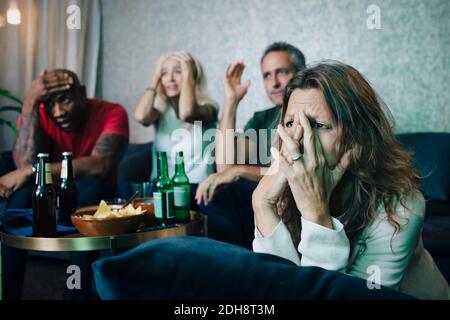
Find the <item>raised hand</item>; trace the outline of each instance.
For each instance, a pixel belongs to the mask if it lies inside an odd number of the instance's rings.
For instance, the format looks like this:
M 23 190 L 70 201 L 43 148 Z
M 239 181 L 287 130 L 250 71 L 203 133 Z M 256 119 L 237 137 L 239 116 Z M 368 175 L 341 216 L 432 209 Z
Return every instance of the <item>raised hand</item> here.
M 155 89 L 160 85 L 162 72 L 162 68 L 164 63 L 170 55 L 170 53 L 168 53 L 160 56 L 156 64 L 154 73 L 152 79 L 149 86 Z
M 73 80 L 69 74 L 61 70 L 53 70 L 49 72 L 44 69 L 36 79 L 32 83 L 30 90 L 28 91 L 26 99 L 32 103 L 25 104 L 24 109 L 31 108 L 35 106 L 37 102 L 41 102 L 52 94 L 58 92 L 68 90 L 73 83 Z M 24 110 L 27 111 L 32 111 L 30 110 Z
M 187 82 L 191 81 L 193 84 L 195 81 L 194 72 L 195 68 L 195 64 L 194 60 L 190 54 L 188 52 L 184 51 L 179 51 L 181 52 L 176 52 L 171 54 L 171 57 L 179 61 L 181 66 L 183 78 L 183 82 Z
M 250 80 L 247 80 L 243 83 L 241 83 L 242 76 L 245 66 L 242 62 L 237 62 L 229 65 L 226 69 L 224 76 L 223 82 L 224 86 L 225 100 L 231 101 L 235 103 L 239 103 L 239 102 L 246 94 L 250 85 Z

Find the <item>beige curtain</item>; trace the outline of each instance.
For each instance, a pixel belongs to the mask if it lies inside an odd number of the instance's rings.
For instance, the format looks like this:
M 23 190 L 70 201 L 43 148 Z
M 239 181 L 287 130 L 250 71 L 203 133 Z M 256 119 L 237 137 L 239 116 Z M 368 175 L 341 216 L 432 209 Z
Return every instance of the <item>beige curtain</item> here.
M 16 3 L 21 13 L 21 25 L 11 25 L 4 22 L 0 27 L 0 87 L 7 89 L 23 99 L 33 79 L 39 74 L 42 69 L 65 68 L 72 70 L 78 74 L 81 80 L 86 86 L 88 96 L 92 97 L 95 92 L 98 56 L 100 43 L 101 21 L 101 5 L 100 0 L 0 0 L 0 14 L 5 20 L 7 11 L 12 1 Z M 0 126 L 0 150 L 9 149 L 14 138 L 8 129 Z M 80 29 L 69 29 L 66 23 L 76 21 L 73 11 L 67 9 L 74 5 L 79 9 Z

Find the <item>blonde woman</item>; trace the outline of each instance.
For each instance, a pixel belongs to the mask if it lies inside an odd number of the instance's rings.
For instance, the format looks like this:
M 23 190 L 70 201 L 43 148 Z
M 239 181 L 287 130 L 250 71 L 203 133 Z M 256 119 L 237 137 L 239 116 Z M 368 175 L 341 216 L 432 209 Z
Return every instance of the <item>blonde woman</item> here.
M 208 155 L 204 156 L 203 151 L 210 141 L 203 141 L 202 137 L 205 129 L 215 125 L 217 118 L 217 105 L 208 96 L 206 92 L 206 78 L 201 65 L 192 55 L 184 51 L 163 54 L 158 60 L 154 74 L 144 94 L 140 99 L 135 108 L 135 119 L 144 126 L 155 125 L 155 138 L 152 153 L 152 180 L 156 175 L 156 153 L 160 151 L 167 151 L 169 172 L 171 177 L 174 173 L 176 151 L 183 151 L 185 159 L 185 169 L 191 183 L 198 183 L 206 179 L 208 175 L 214 172 L 214 161 L 210 159 Z

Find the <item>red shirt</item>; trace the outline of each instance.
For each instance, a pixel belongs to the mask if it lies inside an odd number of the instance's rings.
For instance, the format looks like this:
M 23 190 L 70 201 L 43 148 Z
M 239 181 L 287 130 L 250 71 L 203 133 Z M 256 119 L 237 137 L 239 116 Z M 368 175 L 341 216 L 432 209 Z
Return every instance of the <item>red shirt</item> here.
M 129 139 L 129 128 L 127 112 L 120 104 L 115 104 L 101 100 L 93 99 L 87 99 L 88 106 L 87 113 L 81 126 L 70 132 L 64 131 L 60 129 L 46 112 L 43 104 L 39 106 L 41 127 L 50 140 L 50 162 L 58 162 L 62 161 L 62 152 L 72 152 L 74 159 L 91 155 L 95 145 L 102 134 L 111 134 L 122 135 Z M 114 172 L 112 180 L 108 179 L 108 182 L 115 182 L 116 171 Z M 19 117 L 19 128 L 21 122 Z

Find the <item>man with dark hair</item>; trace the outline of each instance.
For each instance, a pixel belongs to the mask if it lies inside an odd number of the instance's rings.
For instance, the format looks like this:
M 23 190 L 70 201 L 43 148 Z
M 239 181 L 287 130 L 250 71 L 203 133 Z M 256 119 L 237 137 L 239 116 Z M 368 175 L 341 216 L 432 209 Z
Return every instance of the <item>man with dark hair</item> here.
M 285 42 L 275 42 L 266 48 L 263 53 L 260 64 L 265 90 L 268 97 L 275 106 L 255 113 L 245 126 L 243 136 L 235 138 L 235 126 L 237 110 L 239 103 L 246 94 L 250 84 L 249 80 L 241 84 L 241 79 L 245 66 L 242 62 L 231 63 L 227 68 L 224 77 L 224 106 L 218 134 L 216 140 L 216 159 L 217 173 L 211 175 L 199 185 L 196 194 L 197 203 L 204 202 L 205 206 L 200 205 L 200 210 L 208 215 L 209 228 L 208 232 L 210 237 L 250 248 L 253 237 L 254 224 L 252 211 L 251 198 L 252 193 L 270 163 L 269 149 L 272 144 L 272 132 L 279 122 L 281 106 L 283 104 L 284 90 L 288 83 L 296 73 L 305 67 L 305 57 L 299 49 Z M 245 164 L 239 164 L 237 158 L 245 159 Z M 221 192 L 216 192 L 225 187 Z
M 267 47 L 264 52 L 261 58 L 260 63 L 262 64 L 264 59 L 269 53 L 274 52 L 280 52 L 280 51 L 289 53 L 291 56 L 291 62 L 294 68 L 297 72 L 304 68 L 306 64 L 304 55 L 299 49 L 292 45 L 286 42 L 275 42 Z
M 97 181 L 104 180 L 107 186 L 113 186 L 115 181 L 115 169 L 127 146 L 129 133 L 127 113 L 121 105 L 95 99 L 87 99 L 85 89 L 80 83 L 76 74 L 68 70 L 43 71 L 39 77 L 33 81 L 32 85 L 26 96 L 20 117 L 18 122 L 20 130 L 13 149 L 13 159 L 17 169 L 1 177 L 0 183 L 13 192 L 7 204 L 8 208 L 22 208 L 31 206 L 28 189 L 32 188 L 33 165 L 38 153 L 45 152 L 50 154 L 51 170 L 53 176 L 58 179 L 61 168 L 62 152 L 72 152 L 74 174 L 77 178 L 90 177 L 97 177 Z
M 32 83 L 31 88 L 27 93 L 18 123 L 19 131 L 13 150 L 13 159 L 17 169 L 0 177 L 0 183 L 6 191 L 0 196 L 9 197 L 5 209 L 30 208 L 33 187 L 34 164 L 38 153 L 50 153 L 50 168 L 54 180 L 59 179 L 63 152 L 71 152 L 73 156 L 73 169 L 78 191 L 78 207 L 95 204 L 103 197 L 111 197 L 116 178 L 116 168 L 128 144 L 129 135 L 128 118 L 126 111 L 121 105 L 95 99 L 87 99 L 85 88 L 80 82 L 76 74 L 63 68 L 49 71 L 44 70 Z M 3 246 L 3 282 L 5 298 L 19 299 L 23 280 L 26 252 Z M 8 219 L 8 210 L 5 217 Z

